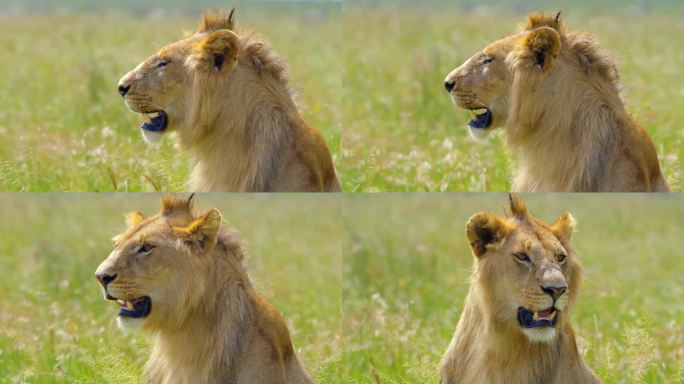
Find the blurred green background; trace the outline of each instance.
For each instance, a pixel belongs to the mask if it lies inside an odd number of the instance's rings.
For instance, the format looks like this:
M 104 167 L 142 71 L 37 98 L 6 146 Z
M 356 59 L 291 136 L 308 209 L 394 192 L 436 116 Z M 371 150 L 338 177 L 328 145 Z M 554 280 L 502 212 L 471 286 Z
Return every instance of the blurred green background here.
M 255 32 L 268 40 L 278 54 L 285 58 L 291 69 L 291 80 L 303 116 L 319 130 L 329 146 L 338 169 L 340 160 L 342 62 L 339 57 L 341 41 L 341 4 L 337 2 L 184 1 L 0 0 L 0 90 L 0 191 L 184 191 L 189 171 L 190 157 L 173 148 L 173 140 L 168 136 L 159 148 L 152 148 L 145 144 L 140 133 L 141 115 L 128 111 L 116 89 L 118 79 L 165 44 L 175 41 L 185 33 L 194 30 L 204 9 L 225 9 L 235 6 L 238 26 L 244 33 Z
M 450 341 L 461 313 L 473 260 L 464 232 L 465 223 L 471 215 L 486 210 L 502 215 L 508 199 L 505 194 L 365 194 L 345 197 L 343 211 L 344 250 L 343 255 L 343 367 L 338 383 L 406 384 L 438 383 L 438 364 Z M 545 194 L 541 195 L 522 195 L 532 215 L 547 222 L 553 222 L 567 209 L 579 222 L 572 240 L 585 269 L 577 303 L 569 313 L 581 354 L 604 383 L 684 383 L 684 262 L 684 250 L 681 242 L 684 212 L 684 195 Z
M 95 269 L 112 249 L 111 237 L 125 229 L 123 214 L 138 209 L 148 216 L 159 211 L 159 194 L 0 194 L 0 210 L 4 218 L 0 223 L 0 272 L 0 383 L 138 383 L 150 349 L 146 338 L 140 333 L 123 334 L 116 325 L 117 306 L 104 300 L 94 276 Z M 194 200 L 199 209 L 219 208 L 225 220 L 242 234 L 248 254 L 247 261 L 256 288 L 277 307 L 287 321 L 296 350 L 304 366 L 319 383 L 338 383 L 331 376 L 339 370 L 340 348 L 341 262 L 341 209 L 338 197 L 319 195 L 197 195 Z
M 681 191 L 682 160 L 684 153 L 684 40 L 684 1 L 587 0 L 567 1 L 555 0 L 459 1 L 435 0 L 419 1 L 345 0 L 343 19 L 344 37 L 343 148 L 341 172 L 345 191 L 508 191 L 515 166 L 515 154 L 507 152 L 500 132 L 486 142 L 478 143 L 469 137 L 467 128 L 470 112 L 455 107 L 442 86 L 447 74 L 489 43 L 514 32 L 531 11 L 561 12 L 568 31 L 590 32 L 604 49 L 617 60 L 628 111 L 644 126 L 654 140 L 662 168 L 673 190 Z

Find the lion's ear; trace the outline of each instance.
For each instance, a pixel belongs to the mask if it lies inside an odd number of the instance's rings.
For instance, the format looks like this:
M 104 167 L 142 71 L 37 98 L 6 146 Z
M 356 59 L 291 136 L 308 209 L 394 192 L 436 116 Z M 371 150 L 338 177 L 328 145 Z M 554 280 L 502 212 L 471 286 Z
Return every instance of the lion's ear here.
M 504 239 L 509 234 L 511 229 L 507 221 L 500 217 L 488 212 L 474 214 L 468 221 L 466 225 L 466 234 L 474 255 L 479 258 L 486 253 L 488 245 L 497 243 Z
M 545 71 L 551 70 L 560 52 L 561 41 L 559 33 L 555 30 L 549 27 L 544 26 L 535 29 L 526 34 L 523 38 L 521 42 L 524 53 L 523 57 L 533 65 L 538 67 Z
M 196 70 L 213 71 L 223 73 L 230 73 L 236 66 L 240 46 L 238 37 L 233 31 L 226 29 L 220 29 L 210 34 L 197 44 L 191 57 L 192 63 Z
M 576 221 L 570 213 L 566 212 L 554 223 L 551 227 L 552 232 L 561 240 L 566 242 L 570 240 L 574 231 L 576 225 Z
M 140 211 L 136 211 L 125 214 L 125 220 L 128 227 L 131 227 L 135 225 L 144 220 L 144 217 Z
M 183 227 L 173 227 L 174 232 L 177 236 L 186 241 L 200 244 L 203 248 L 207 248 L 215 244 L 217 236 L 222 220 L 221 213 L 216 209 L 212 209 Z

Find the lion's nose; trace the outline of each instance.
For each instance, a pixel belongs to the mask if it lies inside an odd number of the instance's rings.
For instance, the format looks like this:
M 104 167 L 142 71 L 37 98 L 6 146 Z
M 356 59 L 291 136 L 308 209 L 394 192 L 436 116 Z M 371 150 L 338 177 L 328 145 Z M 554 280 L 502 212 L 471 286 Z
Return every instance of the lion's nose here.
M 555 302 L 565 291 L 566 293 L 567 287 L 565 286 L 552 286 L 546 287 L 542 286 L 541 289 L 542 291 L 550 296 Z
M 124 96 L 127 94 L 130 89 L 130 85 L 127 86 L 122 84 L 119 84 L 118 87 L 118 92 L 122 95 L 120 96 Z
M 103 287 L 104 288 L 106 289 L 108 284 L 115 280 L 117 276 L 116 274 L 112 275 L 110 275 L 102 273 L 97 273 L 96 276 L 97 279 Z
M 446 81 L 444 84 L 446 89 L 448 93 L 451 93 L 455 86 L 455 82 Z

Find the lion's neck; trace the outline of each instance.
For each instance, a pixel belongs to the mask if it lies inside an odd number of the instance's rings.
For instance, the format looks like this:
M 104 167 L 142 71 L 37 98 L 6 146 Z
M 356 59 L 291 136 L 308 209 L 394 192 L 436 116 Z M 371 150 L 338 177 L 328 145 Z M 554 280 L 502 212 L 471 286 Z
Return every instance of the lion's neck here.
M 248 336 L 247 328 L 254 315 L 254 291 L 244 271 L 235 271 L 234 266 L 226 264 L 216 268 L 215 274 L 203 295 L 203 299 L 195 308 L 191 309 L 181 325 L 177 327 L 161 330 L 155 333 L 153 351 L 146 367 L 146 375 L 152 383 L 166 384 L 215 383 L 233 379 Z
M 625 125 L 626 111 L 617 91 L 611 84 L 549 77 L 546 81 L 538 83 L 531 82 L 524 87 L 537 90 L 531 94 L 513 95 L 514 105 L 509 113 L 509 120 L 505 129 L 507 141 L 510 149 L 518 153 L 518 173 L 512 189 L 519 191 L 595 191 L 601 189 L 600 181 L 615 149 L 615 143 Z M 568 91 L 573 95 L 568 98 Z
M 190 182 L 190 190 L 195 191 L 267 191 L 271 188 L 268 184 L 280 170 L 283 165 L 285 151 L 293 142 L 293 132 L 290 122 L 289 115 L 298 113 L 286 85 L 279 80 L 265 73 L 260 75 L 240 63 L 226 84 L 209 94 L 205 87 L 201 94 L 195 97 L 190 110 L 193 123 L 186 129 L 179 130 L 178 139 L 180 146 L 187 149 L 192 153 L 195 163 Z

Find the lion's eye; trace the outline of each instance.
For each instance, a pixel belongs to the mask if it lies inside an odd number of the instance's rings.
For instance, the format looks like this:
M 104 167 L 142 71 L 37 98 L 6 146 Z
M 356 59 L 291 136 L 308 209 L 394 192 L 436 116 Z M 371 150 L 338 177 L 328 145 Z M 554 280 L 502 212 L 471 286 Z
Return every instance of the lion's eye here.
M 494 59 L 493 57 L 491 58 L 486 58 L 483 60 L 483 64 L 487 64 L 491 63 Z
M 526 253 L 522 252 L 518 252 L 520 253 L 515 253 L 514 256 L 517 260 L 525 262 L 529 262 L 531 261 L 529 257 Z
M 157 65 L 157 68 L 161 68 L 166 67 L 169 63 L 169 61 L 167 60 L 160 60 Z
M 566 260 L 567 256 L 567 255 L 561 253 L 556 256 L 557 260 L 559 263 L 563 263 Z
M 137 253 L 140 254 L 145 254 L 150 252 L 154 247 L 153 245 L 147 243 L 143 243 L 138 249 Z

